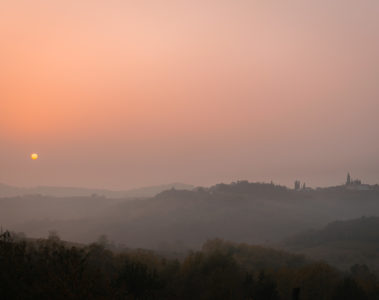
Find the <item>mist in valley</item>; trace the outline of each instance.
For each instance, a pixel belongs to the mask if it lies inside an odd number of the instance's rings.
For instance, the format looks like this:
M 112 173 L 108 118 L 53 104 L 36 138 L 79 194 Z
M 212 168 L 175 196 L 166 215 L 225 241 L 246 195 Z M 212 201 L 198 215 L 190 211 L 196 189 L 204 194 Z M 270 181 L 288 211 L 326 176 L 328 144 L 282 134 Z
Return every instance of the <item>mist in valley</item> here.
M 282 241 L 290 237 L 310 230 L 320 229 L 331 222 L 374 216 L 379 216 L 379 187 L 375 185 L 344 185 L 313 189 L 295 183 L 295 188 L 290 188 L 272 183 L 253 183 L 246 181 L 238 181 L 228 184 L 219 184 L 209 187 L 192 187 L 188 185 L 186 190 L 171 187 L 149 197 L 132 197 L 110 198 L 101 195 L 60 197 L 45 195 L 29 195 L 0 198 L 0 218 L 3 228 L 25 233 L 28 237 L 39 238 L 47 237 L 50 231 L 57 232 L 62 239 L 80 243 L 89 243 L 97 240 L 103 234 L 116 245 L 125 247 L 184 252 L 199 249 L 203 243 L 210 239 L 219 238 L 240 243 L 258 244 L 276 247 L 280 247 Z

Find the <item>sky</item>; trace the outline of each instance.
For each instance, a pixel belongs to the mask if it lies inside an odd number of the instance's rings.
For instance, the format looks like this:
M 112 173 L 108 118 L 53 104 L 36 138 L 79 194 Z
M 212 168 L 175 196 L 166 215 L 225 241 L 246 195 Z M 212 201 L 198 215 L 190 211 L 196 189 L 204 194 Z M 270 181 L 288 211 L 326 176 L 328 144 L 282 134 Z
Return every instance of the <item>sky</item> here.
M 296 178 L 314 187 L 344 183 L 347 172 L 369 183 L 379 183 L 379 83 L 379 2 L 375 0 L 250 1 L 246 0 L 159 1 L 95 0 L 0 0 L 0 182 L 20 186 L 53 185 L 122 189 L 175 182 L 203 185 L 242 180 L 270 182 L 291 186 Z M 35 151 L 41 157 L 33 162 L 29 155 Z

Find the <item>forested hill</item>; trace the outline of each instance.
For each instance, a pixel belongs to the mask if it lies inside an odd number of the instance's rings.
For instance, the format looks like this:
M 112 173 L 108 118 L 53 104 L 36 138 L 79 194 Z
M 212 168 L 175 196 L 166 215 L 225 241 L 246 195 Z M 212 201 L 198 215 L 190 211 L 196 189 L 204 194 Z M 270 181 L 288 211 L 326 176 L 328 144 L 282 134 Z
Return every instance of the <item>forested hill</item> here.
M 379 217 L 362 217 L 357 219 L 344 221 L 336 221 L 329 224 L 324 228 L 320 230 L 313 230 L 296 236 L 291 238 L 287 239 L 287 243 L 296 246 L 301 246 L 305 247 L 314 246 L 331 242 L 340 241 L 376 242 L 379 243 Z
M 122 199 L 114 200 L 96 197 L 64 198 L 43 197 L 37 196 L 0 199 L 0 218 L 4 226 L 12 230 L 25 232 L 29 236 L 40 237 L 47 236 L 49 230 L 56 230 L 64 239 L 80 242 L 93 242 L 100 234 L 106 234 L 111 240 L 128 246 L 155 249 L 167 248 L 180 250 L 192 248 L 197 248 L 209 238 L 222 238 L 237 242 L 268 244 L 274 244 L 289 236 L 314 228 L 320 228 L 333 221 L 359 218 L 363 216 L 379 216 L 379 190 L 375 187 L 369 190 L 352 190 L 344 186 L 313 190 L 306 189 L 297 191 L 273 184 L 240 181 L 230 184 L 220 184 L 207 188 L 197 188 L 193 190 L 180 190 L 172 189 L 164 191 L 153 197 L 142 199 Z
M 379 217 L 362 217 L 354 220 L 340 221 L 332 222 L 322 229 L 305 232 L 286 239 L 284 243 L 286 249 L 307 255 L 316 259 L 321 259 L 341 268 L 348 268 L 352 262 L 362 264 L 366 264 L 379 271 Z

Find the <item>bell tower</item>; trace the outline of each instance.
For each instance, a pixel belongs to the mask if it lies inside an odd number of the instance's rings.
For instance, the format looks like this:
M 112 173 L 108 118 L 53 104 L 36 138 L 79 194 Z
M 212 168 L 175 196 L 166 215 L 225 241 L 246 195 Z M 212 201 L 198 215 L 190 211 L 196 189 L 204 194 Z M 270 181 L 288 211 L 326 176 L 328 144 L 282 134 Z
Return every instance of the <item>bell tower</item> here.
M 346 185 L 350 185 L 351 183 L 351 177 L 349 172 L 348 172 L 346 180 Z

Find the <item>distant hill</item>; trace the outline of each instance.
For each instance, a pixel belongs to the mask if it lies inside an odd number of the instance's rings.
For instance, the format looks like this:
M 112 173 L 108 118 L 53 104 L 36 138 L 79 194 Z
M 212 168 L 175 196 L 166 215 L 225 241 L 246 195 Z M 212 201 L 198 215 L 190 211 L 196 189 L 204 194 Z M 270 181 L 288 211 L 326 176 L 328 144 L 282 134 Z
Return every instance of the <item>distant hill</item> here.
M 38 195 L 60 197 L 71 197 L 100 196 L 111 198 L 119 198 L 142 197 L 151 197 L 165 190 L 172 189 L 190 190 L 194 188 L 194 186 L 181 183 L 176 183 L 138 188 L 129 190 L 123 190 L 117 191 L 102 189 L 94 189 L 75 187 L 67 187 L 45 186 L 34 187 L 30 188 L 16 187 L 3 184 L 0 183 L 0 197 L 12 197 L 30 195 Z
M 101 197 L 82 197 L 60 198 L 35 196 L 0 199 L 0 219 L 3 225 L 13 230 L 22 231 L 33 237 L 42 237 L 47 235 L 49 230 L 57 230 L 62 238 L 77 242 L 90 242 L 96 240 L 100 234 L 105 234 L 116 243 L 122 243 L 129 247 L 137 247 L 155 249 L 185 250 L 189 248 L 199 248 L 207 239 L 220 238 L 241 243 L 251 243 L 265 245 L 275 245 L 285 238 L 315 228 L 319 228 L 336 220 L 346 220 L 368 215 L 379 216 L 379 190 L 351 190 L 341 187 L 312 190 L 297 191 L 269 183 L 250 183 L 245 180 L 228 184 L 220 184 L 207 188 L 201 187 L 190 190 L 169 189 L 154 196 L 141 199 L 124 198 L 112 199 Z
M 318 230 L 313 230 L 302 233 L 289 238 L 284 241 L 285 249 L 299 253 L 305 254 L 315 259 L 322 259 L 333 265 L 347 269 L 353 264 L 367 264 L 379 270 L 379 217 L 362 217 L 357 219 L 332 222 L 322 229 Z

